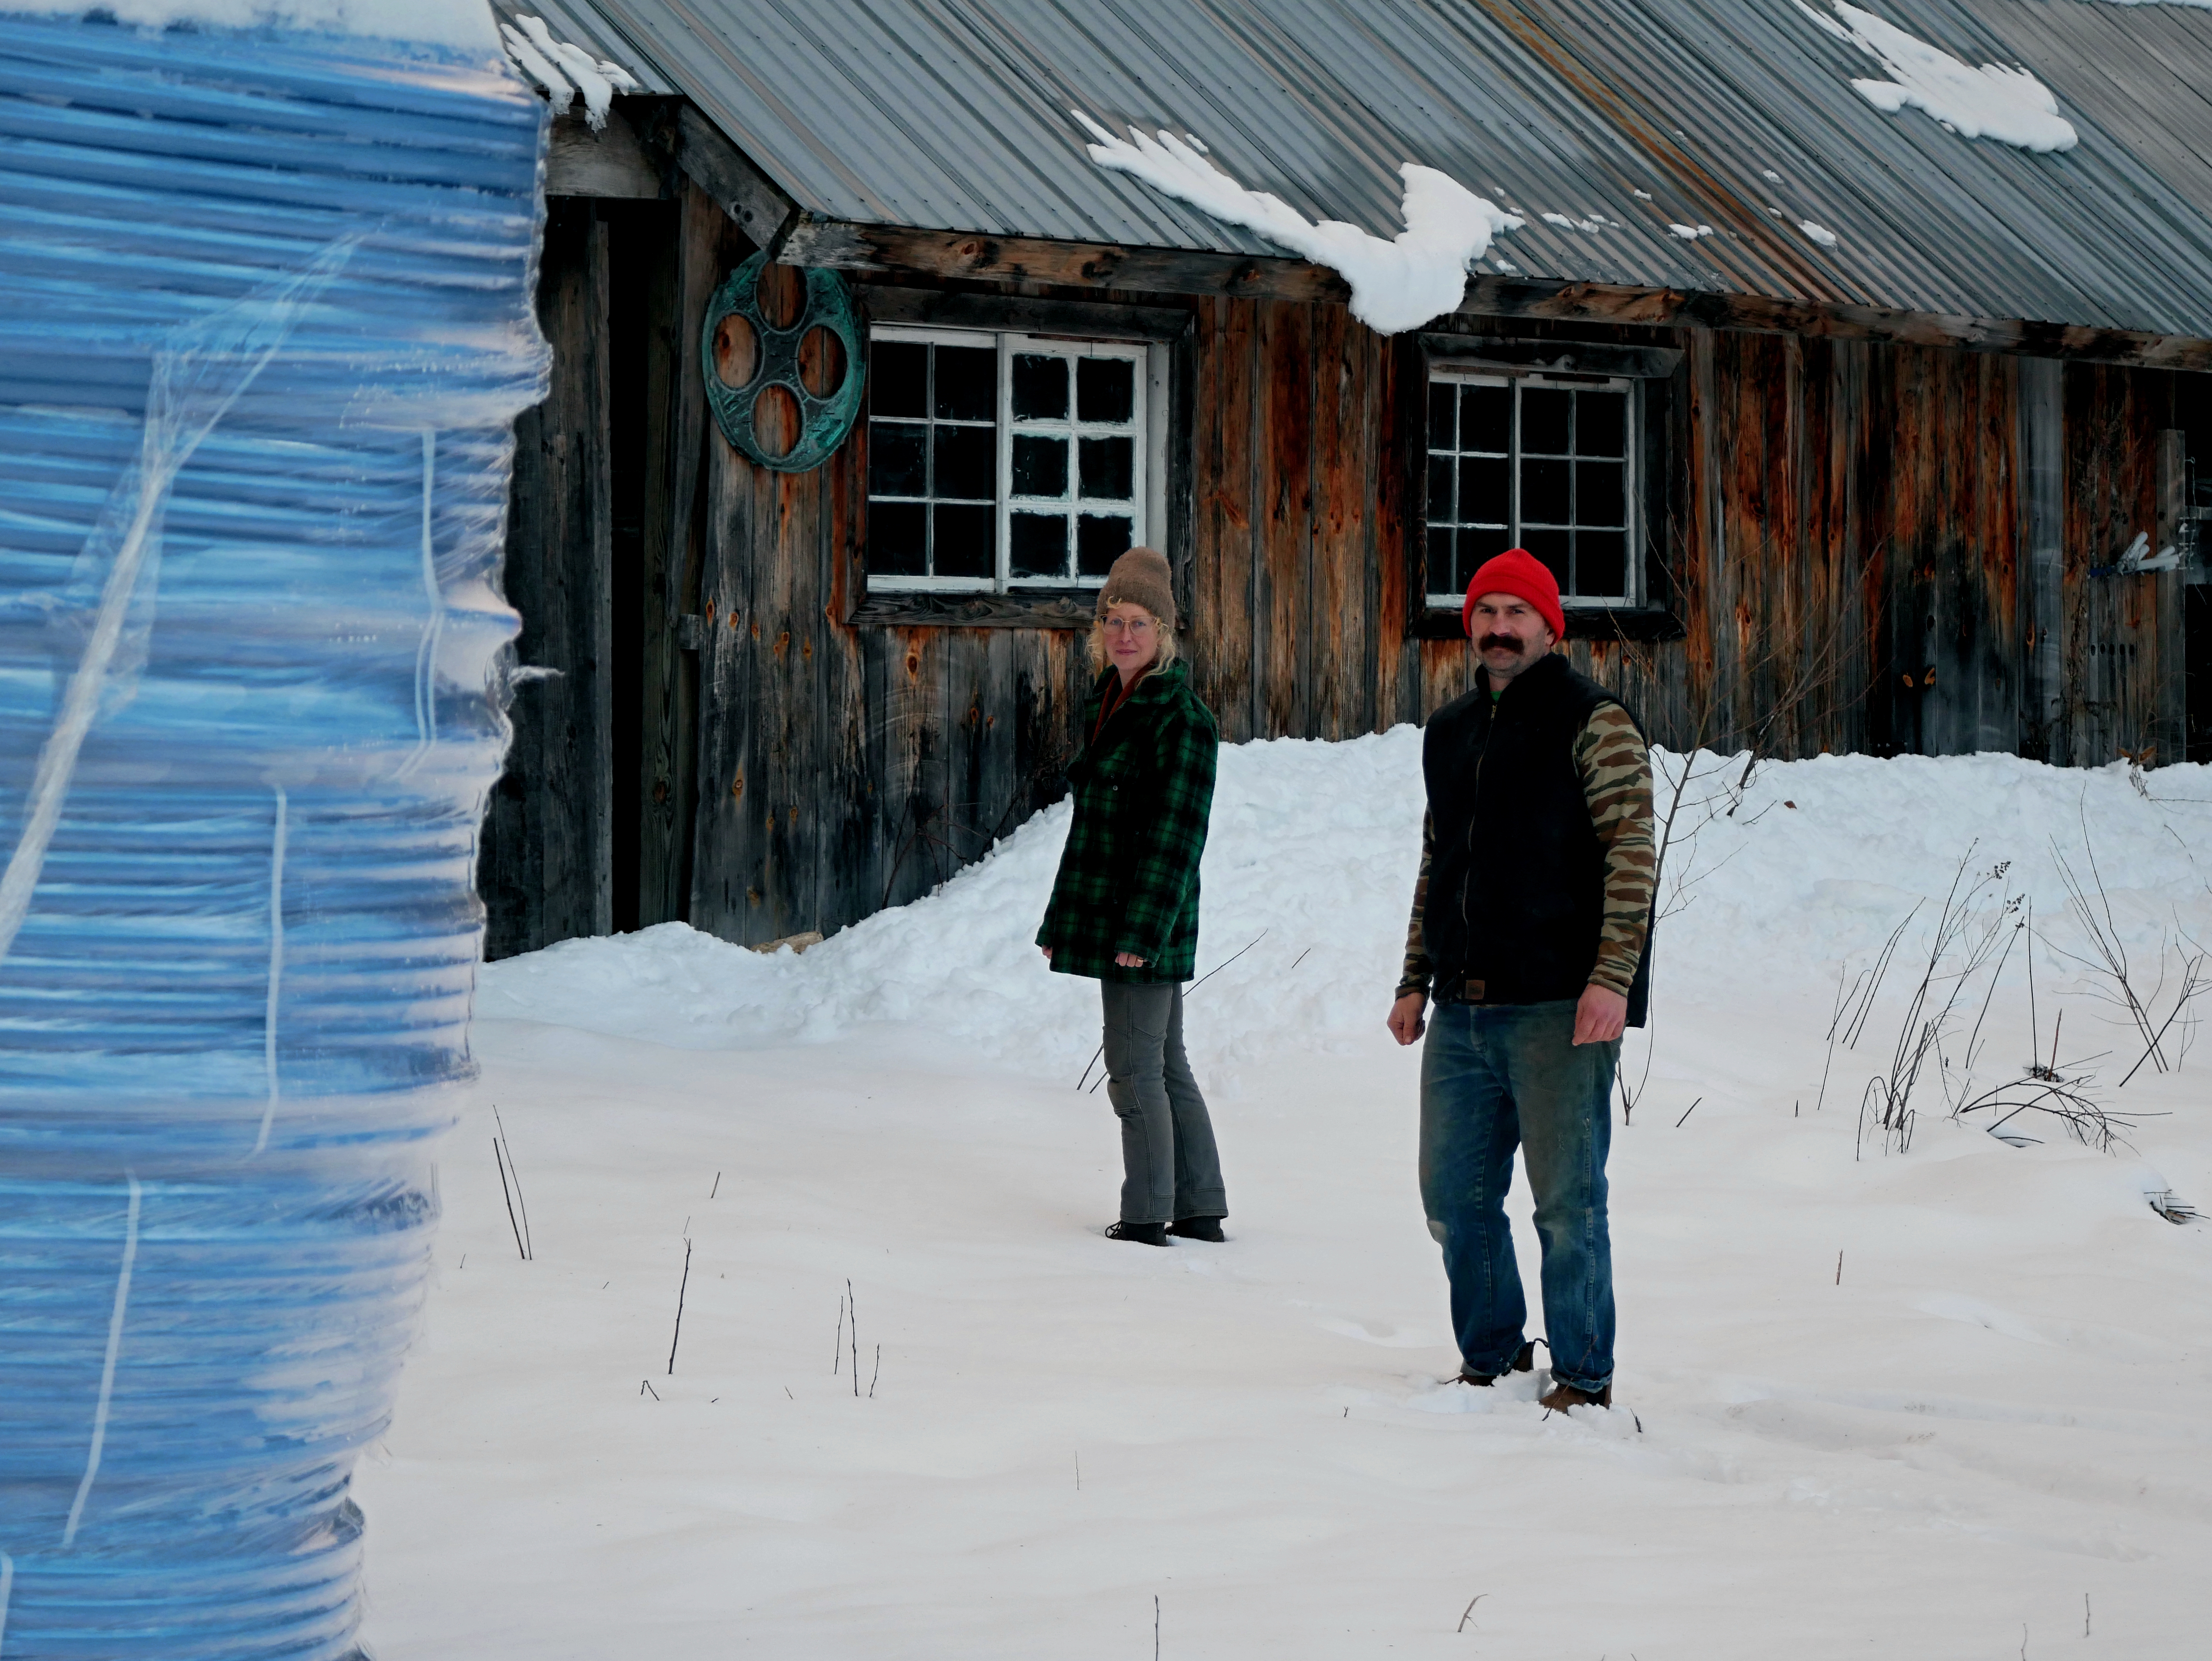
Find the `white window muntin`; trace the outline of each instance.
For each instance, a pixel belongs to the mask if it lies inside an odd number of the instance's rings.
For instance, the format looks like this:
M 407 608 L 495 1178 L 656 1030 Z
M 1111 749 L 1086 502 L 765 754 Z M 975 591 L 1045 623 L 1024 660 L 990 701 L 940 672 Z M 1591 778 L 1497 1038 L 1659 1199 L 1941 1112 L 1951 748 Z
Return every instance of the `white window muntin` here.
M 881 325 L 872 328 L 871 339 L 969 348 L 994 344 L 998 356 L 994 577 L 868 574 L 870 591 L 1004 592 L 1010 587 L 1078 590 L 1099 587 L 1105 573 L 1077 570 L 1080 521 L 1088 506 L 1093 518 L 1128 520 L 1127 545 L 1146 544 L 1158 490 L 1155 420 L 1164 393 L 1164 366 L 1152 361 L 1158 355 L 1142 342 L 1097 341 L 1006 332 Z M 1017 355 L 1058 357 L 1068 362 L 1069 396 L 1067 419 L 1018 418 L 1014 413 L 1013 369 Z M 1085 359 L 1116 359 L 1131 362 L 1133 384 L 1129 419 L 1120 423 L 1080 420 L 1076 390 L 1077 363 Z M 1068 521 L 1066 567 L 1060 575 L 1016 574 L 1012 566 L 1016 514 L 1062 512 Z M 1015 494 L 1015 441 L 1024 435 L 1065 441 L 1068 451 L 1066 490 L 1058 497 Z M 1128 440 L 1131 455 L 1131 494 L 1127 499 L 1080 496 L 1081 440 Z M 871 501 L 927 501 L 932 499 L 876 496 Z
M 1452 449 L 1453 457 L 1496 456 L 1507 461 L 1508 502 L 1505 513 L 1469 515 L 1466 501 L 1456 500 L 1450 520 L 1441 522 L 1455 532 L 1492 525 L 1504 533 L 1504 546 L 1527 546 L 1529 532 L 1569 532 L 1571 546 L 1577 530 L 1613 532 L 1616 526 L 1579 526 L 1571 513 L 1566 521 L 1534 521 L 1524 514 L 1522 396 L 1528 389 L 1616 393 L 1622 397 L 1621 480 L 1621 570 L 1616 593 L 1582 589 L 1571 564 L 1569 581 L 1561 583 L 1564 606 L 1626 606 L 1641 604 L 1641 543 L 1639 510 L 1640 399 L 1632 379 L 1504 374 L 1435 364 L 1430 371 L 1429 385 L 1483 386 L 1510 390 L 1513 401 L 1507 452 Z M 1440 571 L 1433 551 L 1427 563 L 1430 605 L 1458 610 L 1465 599 L 1464 589 L 1437 590 L 1437 576 L 1470 578 L 1473 569 Z M 1535 453 L 1535 460 L 1610 461 L 1612 457 L 1583 458 L 1547 451 Z M 1424 454 L 1435 458 L 1428 421 L 1424 416 Z M 1431 478 L 1424 474 L 1423 492 L 1432 491 Z

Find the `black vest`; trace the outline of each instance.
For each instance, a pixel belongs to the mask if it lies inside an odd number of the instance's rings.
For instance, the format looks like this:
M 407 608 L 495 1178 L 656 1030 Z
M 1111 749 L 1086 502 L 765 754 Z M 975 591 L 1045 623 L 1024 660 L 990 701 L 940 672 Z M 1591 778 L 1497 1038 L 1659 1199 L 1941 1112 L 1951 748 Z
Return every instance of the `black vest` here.
M 1452 980 L 1482 983 L 1480 1002 L 1513 1004 L 1578 999 L 1595 964 L 1604 908 L 1603 856 L 1572 751 L 1574 739 L 1597 706 L 1620 701 L 1554 654 L 1524 670 L 1494 703 L 1484 684 L 1436 712 L 1425 730 L 1423 765 L 1432 824 L 1433 848 L 1424 921 L 1425 946 L 1442 992 Z M 1649 937 L 1630 999 L 1629 1024 L 1642 1025 L 1648 996 Z

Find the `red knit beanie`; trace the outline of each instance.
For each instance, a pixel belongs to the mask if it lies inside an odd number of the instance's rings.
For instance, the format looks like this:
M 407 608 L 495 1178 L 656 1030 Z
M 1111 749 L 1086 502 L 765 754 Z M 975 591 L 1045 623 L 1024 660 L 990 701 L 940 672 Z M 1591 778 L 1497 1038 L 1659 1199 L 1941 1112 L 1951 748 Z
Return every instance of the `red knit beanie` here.
M 1477 570 L 1468 586 L 1462 610 L 1463 630 L 1472 637 L 1472 611 L 1476 599 L 1486 593 L 1501 593 L 1513 595 L 1532 605 L 1548 626 L 1555 639 L 1564 639 L 1565 631 L 1557 581 L 1548 568 L 1522 548 L 1513 548 L 1493 557 Z

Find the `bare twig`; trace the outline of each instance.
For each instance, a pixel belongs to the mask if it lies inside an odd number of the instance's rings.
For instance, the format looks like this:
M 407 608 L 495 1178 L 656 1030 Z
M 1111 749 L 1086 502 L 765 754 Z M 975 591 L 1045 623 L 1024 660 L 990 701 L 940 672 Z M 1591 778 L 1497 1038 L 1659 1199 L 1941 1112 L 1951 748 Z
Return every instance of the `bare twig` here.
M 528 1261 L 528 1253 L 525 1246 L 520 1224 L 516 1218 L 512 1194 L 509 1190 L 506 1167 L 500 1138 L 495 1135 L 494 1141 L 495 1154 L 501 1181 L 503 1192 L 520 1259 Z
M 1486 1594 L 1477 1594 L 1470 1602 L 1463 1612 L 1461 1621 L 1455 1631 L 1461 1633 L 1464 1632 L 1475 1606 Z
M 513 1157 L 511 1141 L 507 1136 L 495 1104 L 493 1109 L 499 1134 L 499 1141 L 505 1155 L 507 1173 L 513 1177 L 514 1195 L 514 1204 L 520 1208 L 522 1240 L 525 1260 L 534 1261 L 534 1241 L 532 1238 L 526 1205 L 519 1173 Z
M 667 1371 L 669 1377 L 672 1375 L 678 1345 L 680 1341 L 680 1327 L 685 1293 L 688 1288 L 688 1272 L 692 1252 L 692 1243 L 686 1238 L 686 1249 L 682 1278 L 679 1284 L 679 1295 Z
M 1214 976 L 1240 958 L 1260 943 L 1270 930 L 1263 928 L 1261 934 L 1252 941 L 1194 982 L 1186 990 L 1186 998 Z

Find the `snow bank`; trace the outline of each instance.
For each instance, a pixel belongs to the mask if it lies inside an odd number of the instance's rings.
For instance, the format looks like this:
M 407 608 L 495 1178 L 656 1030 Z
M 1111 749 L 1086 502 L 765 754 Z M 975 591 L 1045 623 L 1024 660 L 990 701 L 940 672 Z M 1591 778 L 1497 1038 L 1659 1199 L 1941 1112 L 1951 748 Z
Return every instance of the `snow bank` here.
M 1865 10 L 1834 0 L 1835 21 L 1797 0 L 1800 9 L 1820 28 L 1880 60 L 1891 80 L 1853 79 L 1852 86 L 1878 107 L 1893 114 L 1910 104 L 1966 138 L 1987 137 L 2037 152 L 2065 151 L 2075 146 L 2079 134 L 2059 113 L 2056 96 L 2024 68 L 1988 64 L 1975 68 Z
M 1155 139 L 1132 126 L 1128 141 L 1118 138 L 1080 111 L 1071 111 L 1096 139 L 1086 148 L 1097 165 L 1128 174 L 1225 222 L 1243 227 L 1344 276 L 1352 287 L 1351 311 L 1379 333 L 1392 334 L 1416 328 L 1456 308 L 1464 295 L 1468 266 L 1487 252 L 1495 235 L 1526 222 L 1436 170 L 1408 162 L 1401 166 L 1405 233 L 1388 242 L 1343 221 L 1311 222 L 1274 195 L 1248 189 L 1205 158 L 1205 146 L 1161 130 Z
M 2011 860 L 2005 891 L 2033 897 L 2041 933 L 2070 944 L 2053 841 L 2084 871 L 2085 822 L 2119 923 L 2135 949 L 2152 956 L 2176 918 L 2212 945 L 2212 854 L 2201 870 L 2189 850 L 2212 832 L 2212 768 L 2172 767 L 2143 776 L 2152 798 L 2139 794 L 2124 767 L 2067 771 L 1996 754 L 1940 759 L 1842 756 L 1759 765 L 1740 798 L 1719 794 L 1742 768 L 1701 753 L 1678 815 L 1656 970 L 1659 1001 L 1793 995 L 1825 1012 L 1842 961 L 1870 954 L 1919 900 L 1941 898 L 1968 851 L 1978 870 Z M 1064 803 L 1036 818 L 930 897 L 871 918 L 803 954 L 764 956 L 674 924 L 616 938 L 571 941 L 483 970 L 477 1012 L 709 1050 L 831 1041 L 871 1021 L 907 1021 L 1021 1069 L 1074 1074 L 1097 1041 L 1094 983 L 1048 972 L 1033 943 L 1072 811 Z M 1408 727 L 1338 745 L 1289 739 L 1224 747 L 1202 884 L 1200 973 L 1228 964 L 1190 994 L 1192 1050 L 1210 1062 L 1256 1060 L 1289 1050 L 1341 1052 L 1382 1019 L 1399 969 L 1423 812 L 1419 729 Z M 2037 970 L 2055 989 L 2069 967 L 2051 956 Z M 1684 760 L 1662 752 L 1662 772 L 1678 777 Z
M 243 28 L 271 26 L 309 32 L 361 36 L 496 52 L 501 44 L 485 0 L 100 0 L 97 6 L 82 0 L 0 0 L 0 10 L 21 15 L 66 17 L 102 13 L 127 26 L 155 29 L 177 25 Z

